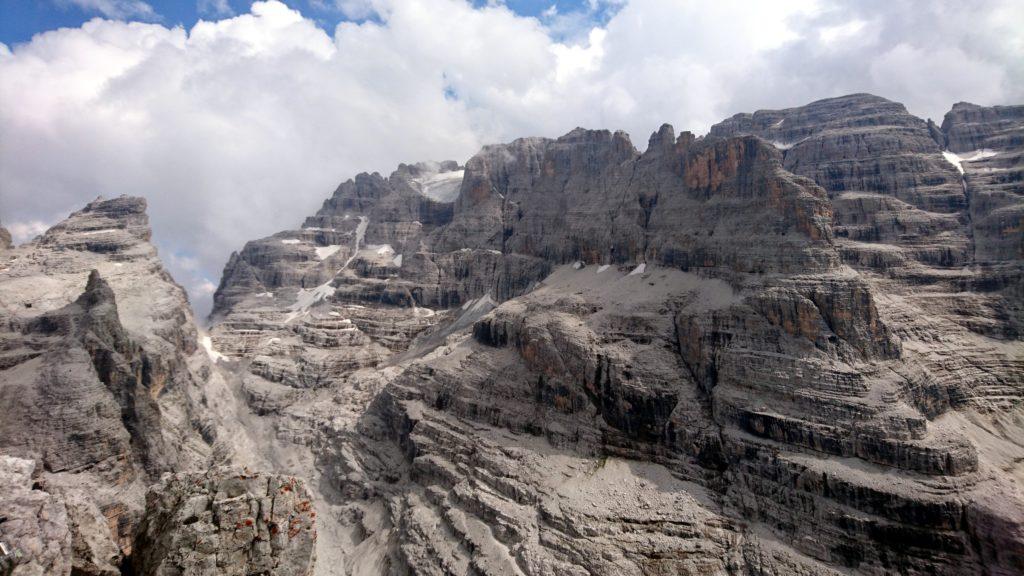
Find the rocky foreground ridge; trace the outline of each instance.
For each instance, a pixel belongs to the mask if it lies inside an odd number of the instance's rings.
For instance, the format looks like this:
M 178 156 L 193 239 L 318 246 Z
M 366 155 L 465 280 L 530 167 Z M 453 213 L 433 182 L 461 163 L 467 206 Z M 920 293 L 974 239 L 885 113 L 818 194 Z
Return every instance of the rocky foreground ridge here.
M 1024 107 L 954 106 L 940 126 L 911 116 L 900 103 L 854 94 L 792 109 L 738 114 L 698 138 L 663 125 L 640 154 L 625 134 L 577 129 L 558 139 L 529 138 L 485 148 L 466 163 L 401 165 L 392 175 L 362 174 L 343 184 L 302 227 L 250 242 L 230 259 L 216 295 L 210 341 L 197 333 L 183 293 L 164 272 L 150 244 L 141 200 L 97 201 L 31 243 L 0 252 L 0 292 L 4 313 L 0 371 L 0 437 L 6 493 L 0 539 L 21 549 L 14 573 L 139 574 L 1017 574 L 1024 571 Z

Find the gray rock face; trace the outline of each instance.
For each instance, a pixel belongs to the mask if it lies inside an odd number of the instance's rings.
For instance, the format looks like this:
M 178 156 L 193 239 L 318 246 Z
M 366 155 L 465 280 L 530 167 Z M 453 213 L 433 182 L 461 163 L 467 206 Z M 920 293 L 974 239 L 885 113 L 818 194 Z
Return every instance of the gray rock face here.
M 345 229 L 329 272 L 311 277 L 298 258 L 235 257 L 227 266 L 213 342 L 239 364 L 247 401 L 310 458 L 339 532 L 326 535 L 347 573 L 642 574 L 1016 573 L 1024 561 L 1024 514 L 1015 459 L 1023 457 L 1020 418 L 1024 368 L 1019 350 L 1019 259 L 980 257 L 969 166 L 966 181 L 943 153 L 951 119 L 940 128 L 909 115 L 900 104 L 856 94 L 789 110 L 736 116 L 700 139 L 662 126 L 641 155 L 622 133 L 576 130 L 559 139 L 530 138 L 485 148 L 466 163 L 459 192 L 445 216 L 408 234 L 425 217 L 406 188 L 408 166 L 385 178 L 365 174 L 342 186 L 302 231 L 283 233 L 248 246 L 295 238 L 306 255 L 328 242 L 306 237 L 311 227 Z M 251 278 L 295 278 L 272 292 Z M 972 135 L 1008 131 L 1005 111 L 995 128 L 972 128 Z
M 1024 260 L 1024 193 L 1021 188 L 1021 176 L 1024 171 L 1024 106 L 1009 106 L 983 107 L 959 102 L 943 119 L 942 132 L 952 159 L 964 172 L 964 186 L 970 200 L 970 216 L 974 237 L 974 255 L 977 261 L 1004 266 L 1004 262 Z
M 784 154 L 783 165 L 791 171 L 811 177 L 830 193 L 836 244 L 844 261 L 860 270 L 895 279 L 885 289 L 918 301 L 925 292 L 924 307 L 940 293 L 973 310 L 951 316 L 954 322 L 968 323 L 971 329 L 996 338 L 1021 334 L 1022 274 L 1021 193 L 1018 178 L 1024 152 L 1024 113 L 1019 106 L 985 108 L 963 103 L 955 105 L 940 128 L 909 115 L 902 105 L 869 95 L 854 95 L 816 102 L 800 108 L 740 114 L 711 128 L 714 135 L 753 134 L 774 143 Z M 984 323 L 994 315 L 1000 319 L 998 329 Z
M 0 540 L 8 551 L 0 560 L 0 573 L 21 576 L 38 576 L 70 573 L 72 564 L 71 533 L 68 524 L 68 514 L 64 502 L 43 490 L 32 489 L 35 462 L 3 455 L 0 459 L 0 485 L 3 489 L 0 493 Z
M 3 450 L 43 462 L 40 482 L 18 489 L 54 506 L 56 542 L 39 562 L 103 575 L 125 557 L 137 574 L 849 574 L 1016 574 L 1024 571 L 1024 372 L 1019 207 L 1020 107 L 955 106 L 941 127 L 910 116 L 899 103 L 855 94 L 788 110 L 736 115 L 701 138 L 663 126 L 640 154 L 624 134 L 578 129 L 558 139 L 529 138 L 487 147 L 466 163 L 402 165 L 389 176 L 363 174 L 343 184 L 301 228 L 251 242 L 230 259 L 218 291 L 211 337 L 201 350 L 180 291 L 159 268 L 137 200 L 94 203 L 30 245 L 7 251 L 0 278 L 5 316 L 0 384 L 20 398 L 45 393 L 52 401 L 13 405 Z M 22 527 L 41 522 L 34 507 Z M 271 470 L 251 474 L 238 464 Z
M 676 139 L 669 125 L 653 137 L 649 150 L 640 156 L 624 134 L 578 129 L 556 140 L 523 139 L 506 146 L 489 146 L 469 162 L 453 222 L 438 234 L 437 245 L 449 249 L 468 246 L 536 256 L 552 262 L 627 263 L 648 262 L 683 267 L 719 268 L 744 272 L 828 268 L 838 261 L 827 237 L 831 215 L 822 190 L 781 170 L 779 155 L 758 140 L 695 140 L 688 132 Z M 751 251 L 751 242 L 762 249 Z
M 315 556 L 315 513 L 308 493 L 302 481 L 296 478 L 226 469 L 211 471 L 170 475 L 147 494 L 147 505 L 136 543 L 139 550 L 133 557 L 134 573 L 143 576 L 180 575 L 184 576 L 272 574 L 282 576 L 307 576 L 312 573 Z
M 792 172 L 810 177 L 829 192 L 834 210 L 833 226 L 837 237 L 842 239 L 842 252 L 847 262 L 887 267 L 908 259 L 928 265 L 953 266 L 970 262 L 969 234 L 964 224 L 968 203 L 957 170 L 944 159 L 925 122 L 909 114 L 902 105 L 874 96 L 862 94 L 819 101 L 799 108 L 741 114 L 712 127 L 711 134 L 721 136 L 752 134 L 769 141 L 783 153 L 783 167 Z
M 36 474 L 25 497 L 32 501 L 53 502 L 37 507 L 39 530 L 64 530 L 67 541 L 28 546 L 26 566 L 40 564 L 45 574 L 119 575 L 124 556 L 131 555 L 147 485 L 165 471 L 204 468 L 219 461 L 246 460 L 236 452 L 240 437 L 224 430 L 237 427 L 228 390 L 197 343 L 198 336 L 184 292 L 164 270 L 151 244 L 144 199 L 124 197 L 93 202 L 32 242 L 3 252 L 0 268 L 0 392 L 5 400 L 0 408 L 0 453 L 25 459 Z M 60 559 L 50 559 L 48 549 L 60 545 Z M 5 479 L 4 490 L 20 491 L 21 480 L 8 487 Z

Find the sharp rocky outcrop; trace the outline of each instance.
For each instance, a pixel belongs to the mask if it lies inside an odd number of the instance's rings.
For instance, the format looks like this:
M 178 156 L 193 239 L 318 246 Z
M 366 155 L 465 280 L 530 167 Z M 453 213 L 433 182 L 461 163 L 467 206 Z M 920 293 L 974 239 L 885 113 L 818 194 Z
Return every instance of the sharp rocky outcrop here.
M 185 293 L 163 268 L 151 243 L 144 199 L 123 197 L 94 201 L 31 242 L 2 252 L 0 266 L 0 441 L 0 481 L 14 500 L 0 515 L 0 540 L 13 552 L 7 566 L 13 574 L 119 575 L 137 549 L 137 530 L 144 516 L 146 489 L 169 471 L 203 469 L 218 463 L 257 463 L 235 418 L 234 395 L 199 344 L 199 337 Z

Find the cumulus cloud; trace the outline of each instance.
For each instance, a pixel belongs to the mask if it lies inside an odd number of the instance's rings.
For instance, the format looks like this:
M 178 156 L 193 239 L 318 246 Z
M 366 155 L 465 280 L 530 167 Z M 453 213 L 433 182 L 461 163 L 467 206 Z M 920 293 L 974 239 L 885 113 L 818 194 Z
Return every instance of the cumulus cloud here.
M 78 28 L 49 31 L 13 48 L 0 46 L 0 220 L 19 230 L 59 219 L 99 194 L 147 196 L 156 240 L 174 276 L 187 287 L 200 310 L 208 308 L 210 290 L 229 254 L 247 240 L 297 225 L 344 179 L 364 170 L 387 173 L 399 162 L 469 158 L 481 145 L 529 135 L 557 136 L 577 126 L 628 130 L 642 148 L 648 134 L 665 121 L 699 133 L 734 112 L 802 104 L 818 98 L 866 90 L 904 102 L 913 113 L 939 119 L 955 100 L 994 104 L 1024 101 L 1024 33 L 1012 24 L 1024 21 L 1024 5 L 1008 0 L 921 3 L 897 0 L 850 3 L 788 1 L 757 3 L 722 0 L 711 4 L 665 0 L 599 1 L 570 18 L 558 8 L 538 18 L 521 17 L 499 2 L 473 5 L 463 0 L 347 0 L 337 5 L 373 17 L 325 31 L 309 18 L 277 1 L 253 3 L 249 13 L 197 24 L 190 30 L 150 24 L 95 19 Z M 137 2 L 89 0 L 92 5 L 133 5 Z M 220 2 L 205 2 L 214 13 Z

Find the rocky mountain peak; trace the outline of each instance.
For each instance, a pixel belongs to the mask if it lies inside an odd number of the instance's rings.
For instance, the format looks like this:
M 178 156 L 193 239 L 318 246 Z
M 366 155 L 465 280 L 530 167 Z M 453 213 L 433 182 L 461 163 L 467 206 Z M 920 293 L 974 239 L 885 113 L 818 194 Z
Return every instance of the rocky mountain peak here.
M 98 270 L 93 269 L 89 274 L 85 290 L 79 298 L 78 302 L 87 307 L 91 307 L 104 302 L 108 302 L 116 306 L 114 293 L 107 282 L 101 276 Z
M 670 124 L 666 123 L 660 127 L 658 131 L 654 132 L 649 139 L 648 146 L 648 150 L 658 149 L 672 145 L 674 145 L 676 139 L 674 129 Z
M 578 128 L 559 138 L 528 138 L 486 146 L 469 160 L 403 164 L 388 176 L 367 172 L 343 183 L 302 226 L 246 243 L 225 265 L 209 335 L 200 340 L 182 291 L 163 271 L 150 243 L 144 203 L 128 198 L 94 202 L 35 241 L 3 252 L 0 347 L 0 450 L 1 505 L 18 524 L 0 523 L 0 536 L 28 549 L 43 535 L 57 543 L 33 558 L 35 570 L 92 574 L 249 573 L 302 574 L 753 574 L 1012 574 L 1024 567 L 1024 501 L 1020 497 L 1024 407 L 1024 258 L 1020 180 L 1024 151 L 1022 107 L 954 106 L 939 128 L 885 98 L 856 93 L 786 109 L 737 114 L 699 138 L 663 124 L 640 154 L 623 133 Z

